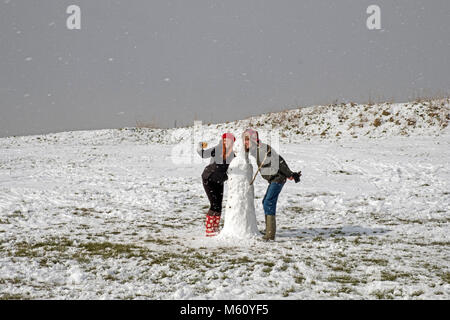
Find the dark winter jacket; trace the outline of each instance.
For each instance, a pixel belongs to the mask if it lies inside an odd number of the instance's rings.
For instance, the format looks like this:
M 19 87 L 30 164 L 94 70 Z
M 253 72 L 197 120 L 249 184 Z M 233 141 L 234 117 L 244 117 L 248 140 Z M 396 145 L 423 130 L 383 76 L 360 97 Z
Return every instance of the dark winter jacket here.
M 234 158 L 236 153 L 231 152 L 229 156 L 224 160 L 222 156 L 223 143 L 222 139 L 219 144 L 214 147 L 207 149 L 203 149 L 200 142 L 197 148 L 198 154 L 203 158 L 211 158 L 210 165 L 206 166 L 202 174 L 202 179 L 211 181 L 217 183 L 223 183 L 228 179 L 227 172 L 229 165 Z
M 255 157 L 258 167 L 261 166 L 260 172 L 262 177 L 270 183 L 274 182 L 278 183 L 282 183 L 286 182 L 286 179 L 292 176 L 293 173 L 288 166 L 285 160 L 280 156 L 268 145 L 260 142 L 257 147 L 253 145 L 250 149 L 250 154 Z

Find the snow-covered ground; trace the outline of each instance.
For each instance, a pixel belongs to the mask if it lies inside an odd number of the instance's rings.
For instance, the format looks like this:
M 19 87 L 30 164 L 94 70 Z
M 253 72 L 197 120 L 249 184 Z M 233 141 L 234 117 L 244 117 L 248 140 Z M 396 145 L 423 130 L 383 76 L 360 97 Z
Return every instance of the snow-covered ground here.
M 411 107 L 412 114 L 401 117 L 403 108 L 396 106 L 379 116 L 386 108 L 380 105 L 372 118 L 356 123 L 363 105 L 348 111 L 345 106 L 295 111 L 285 119 L 282 113 L 227 124 L 205 126 L 204 139 L 212 143 L 224 129 L 239 135 L 243 127 L 256 120 L 265 124 L 280 118 L 282 137 L 279 150 L 292 169 L 303 170 L 302 183 L 287 182 L 280 196 L 277 213 L 277 238 L 276 242 L 222 240 L 204 237 L 204 220 L 208 202 L 202 187 L 200 175 L 207 161 L 187 161 L 199 156 L 187 154 L 184 162 L 173 162 L 173 151 L 179 141 L 185 141 L 189 128 L 169 130 L 135 129 L 85 131 L 0 139 L 0 298 L 125 299 L 343 299 L 450 299 L 450 138 L 447 102 L 439 108 L 419 114 L 426 106 Z M 261 200 L 268 184 L 259 177 L 255 182 L 255 203 L 259 229 L 264 230 Z M 317 134 L 310 132 L 311 126 L 317 127 Z

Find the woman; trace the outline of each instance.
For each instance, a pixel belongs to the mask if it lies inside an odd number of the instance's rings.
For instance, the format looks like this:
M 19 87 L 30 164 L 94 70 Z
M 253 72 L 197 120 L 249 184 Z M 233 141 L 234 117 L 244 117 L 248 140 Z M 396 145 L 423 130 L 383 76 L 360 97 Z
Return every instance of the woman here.
M 222 210 L 222 204 L 224 189 L 224 182 L 228 179 L 227 172 L 228 166 L 235 156 L 233 149 L 233 145 L 236 139 L 232 133 L 224 133 L 219 144 L 214 147 L 204 150 L 208 145 L 204 142 L 200 143 L 197 150 L 199 154 L 202 158 L 211 158 L 210 164 L 205 168 L 202 174 L 202 179 L 204 188 L 210 203 L 210 208 L 206 216 L 206 236 L 213 236 L 217 234 L 219 230 L 220 219 Z

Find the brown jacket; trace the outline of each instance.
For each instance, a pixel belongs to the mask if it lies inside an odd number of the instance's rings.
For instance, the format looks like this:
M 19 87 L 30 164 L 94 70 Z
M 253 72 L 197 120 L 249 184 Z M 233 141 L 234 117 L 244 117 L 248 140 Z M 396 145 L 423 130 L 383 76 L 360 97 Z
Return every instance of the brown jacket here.
M 270 183 L 274 182 L 279 183 L 285 183 L 287 178 L 291 177 L 293 173 L 288 166 L 285 160 L 274 150 L 268 145 L 260 142 L 257 146 L 252 146 L 250 149 L 250 154 L 255 157 L 258 167 L 262 166 L 261 167 L 260 172 L 262 177 Z

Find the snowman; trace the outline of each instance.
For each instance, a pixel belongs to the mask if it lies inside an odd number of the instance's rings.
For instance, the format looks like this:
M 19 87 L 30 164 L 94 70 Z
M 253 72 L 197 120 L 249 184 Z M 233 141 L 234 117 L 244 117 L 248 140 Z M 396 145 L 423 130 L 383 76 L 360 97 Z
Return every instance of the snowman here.
M 235 144 L 236 156 L 231 162 L 228 169 L 228 191 L 224 219 L 224 227 L 217 238 L 251 238 L 259 235 L 256 219 L 254 201 L 254 186 L 250 184 L 253 176 L 253 167 L 249 160 L 248 154 L 245 150 L 242 140 L 238 140 Z

